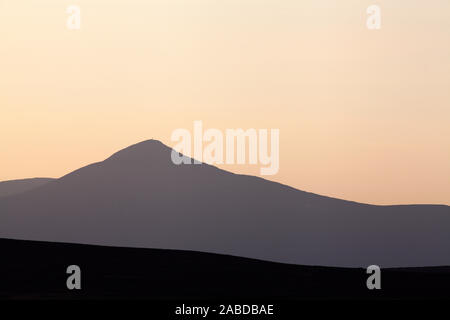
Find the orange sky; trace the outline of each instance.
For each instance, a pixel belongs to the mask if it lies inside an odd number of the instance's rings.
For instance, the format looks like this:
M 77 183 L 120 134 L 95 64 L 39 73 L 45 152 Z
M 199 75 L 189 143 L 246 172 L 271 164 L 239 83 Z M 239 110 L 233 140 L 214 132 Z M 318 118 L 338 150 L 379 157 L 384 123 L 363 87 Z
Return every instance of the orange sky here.
M 152 137 L 172 146 L 171 132 L 179 127 L 192 130 L 193 120 L 202 120 L 205 128 L 276 128 L 280 129 L 280 169 L 278 174 L 268 178 L 304 190 L 335 197 L 377 204 L 424 203 L 450 204 L 450 6 L 449 0 L 347 1 L 315 0 L 304 1 L 292 0 L 70 0 L 1 0 L 0 6 L 0 180 L 41 176 L 58 177 L 89 163 L 102 160 L 121 148 Z M 376 32 L 366 29 L 366 7 L 375 3 L 382 7 L 382 28 Z M 71 31 L 66 28 L 66 7 L 73 4 L 81 6 L 81 30 Z M 258 166 L 221 166 L 238 173 L 260 174 Z

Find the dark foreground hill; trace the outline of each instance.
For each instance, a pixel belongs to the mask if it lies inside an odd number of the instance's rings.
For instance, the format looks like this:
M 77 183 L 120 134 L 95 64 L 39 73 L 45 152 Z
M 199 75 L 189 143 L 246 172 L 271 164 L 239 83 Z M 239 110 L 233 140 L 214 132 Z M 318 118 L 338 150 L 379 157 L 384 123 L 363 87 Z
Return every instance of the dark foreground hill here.
M 85 245 L 9 240 L 0 240 L 1 255 L 0 274 L 0 299 L 7 299 L 154 299 L 163 300 L 183 299 L 187 300 L 198 299 L 272 299 L 277 301 L 303 299 L 385 299 L 450 298 L 450 268 L 446 267 L 399 269 L 382 269 L 381 281 L 382 289 L 369 291 L 366 287 L 367 274 L 364 269 L 320 267 L 291 265 L 213 254 L 186 251 L 106 247 Z M 80 265 L 82 276 L 82 291 L 69 291 L 66 287 L 66 268 L 73 264 Z
M 27 192 L 0 198 L 0 237 L 4 238 L 117 246 L 187 250 L 224 254 L 294 264 L 351 267 L 364 267 L 372 264 L 395 267 L 450 265 L 450 207 L 441 205 L 376 206 L 335 199 L 306 192 L 256 177 L 231 173 L 209 165 L 175 165 L 171 160 L 172 149 L 155 140 L 149 140 L 123 149 L 102 162 L 92 164 Z

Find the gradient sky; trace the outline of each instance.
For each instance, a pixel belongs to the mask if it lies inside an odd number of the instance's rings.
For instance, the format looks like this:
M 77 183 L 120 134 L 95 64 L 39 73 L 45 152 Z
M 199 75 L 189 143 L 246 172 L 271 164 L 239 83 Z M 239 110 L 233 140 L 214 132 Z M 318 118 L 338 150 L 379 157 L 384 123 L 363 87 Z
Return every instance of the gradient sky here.
M 205 128 L 280 128 L 280 169 L 278 174 L 268 178 L 308 191 L 335 197 L 376 204 L 433 203 L 450 204 L 450 0 L 407 0 L 385 1 L 347 0 L 97 0 L 0 0 L 0 181 L 31 177 L 59 177 L 86 164 L 102 160 L 114 152 L 136 142 L 153 138 L 172 146 L 171 132 L 179 127 L 192 130 L 193 120 L 202 120 Z M 366 7 L 378 3 L 382 9 L 382 28 L 376 32 L 366 29 Z M 82 30 L 71 31 L 66 28 L 66 7 L 73 4 L 81 6 Z M 238 173 L 259 174 L 259 166 L 225 166 L 221 167 Z

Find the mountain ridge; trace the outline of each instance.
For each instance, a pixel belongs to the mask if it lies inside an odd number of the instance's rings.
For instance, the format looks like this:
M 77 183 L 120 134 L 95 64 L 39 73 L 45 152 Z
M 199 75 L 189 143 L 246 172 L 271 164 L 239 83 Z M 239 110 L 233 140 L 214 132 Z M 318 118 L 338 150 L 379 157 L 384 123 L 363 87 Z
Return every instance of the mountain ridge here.
M 0 237 L 104 245 L 190 250 L 234 255 L 271 261 L 308 265 L 359 266 L 374 264 L 390 266 L 450 265 L 450 257 L 444 254 L 450 249 L 450 207 L 442 205 L 377 206 L 321 196 L 257 177 L 234 174 L 207 164 L 176 165 L 171 162 L 170 155 L 172 149 L 155 140 L 146 140 L 119 151 L 104 160 L 81 168 L 37 189 L 15 196 L 4 198 L 0 201 Z
M 49 178 L 37 177 L 35 178 L 18 179 L 12 180 L 0 181 L 0 197 L 5 197 L 14 195 L 29 191 L 55 180 L 54 178 Z

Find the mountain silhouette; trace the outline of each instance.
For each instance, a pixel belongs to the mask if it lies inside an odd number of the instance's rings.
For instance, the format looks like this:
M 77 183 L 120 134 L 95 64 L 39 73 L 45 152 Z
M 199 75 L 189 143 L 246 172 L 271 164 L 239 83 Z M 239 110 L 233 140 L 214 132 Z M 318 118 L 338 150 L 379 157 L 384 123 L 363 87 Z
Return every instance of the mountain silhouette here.
M 450 265 L 450 207 L 443 205 L 419 205 L 377 206 L 336 199 L 302 191 L 257 177 L 230 173 L 210 165 L 174 165 L 171 160 L 172 149 L 155 140 L 149 140 L 131 146 L 116 153 L 104 161 L 89 165 L 34 189 L 0 199 L 0 238 L 6 238 L 120 246 L 188 250 L 217 253 L 293 264 L 361 267 L 375 264 L 385 267 Z

